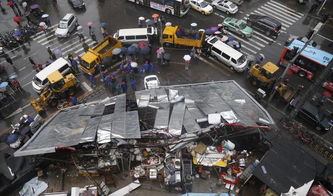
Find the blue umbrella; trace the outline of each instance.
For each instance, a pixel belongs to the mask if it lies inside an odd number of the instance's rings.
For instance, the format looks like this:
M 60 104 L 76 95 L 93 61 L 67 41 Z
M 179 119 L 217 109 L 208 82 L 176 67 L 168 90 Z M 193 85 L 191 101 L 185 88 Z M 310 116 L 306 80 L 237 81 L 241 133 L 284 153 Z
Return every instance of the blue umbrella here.
M 149 54 L 150 50 L 151 49 L 147 46 L 146 46 L 142 48 L 141 49 L 141 54 L 145 55 Z
M 22 33 L 20 30 L 16 29 L 14 32 L 14 35 L 16 35 L 20 36 Z
M 6 88 L 8 86 L 8 82 L 4 82 L 0 83 L 0 88 Z
M 13 79 L 17 78 L 17 75 L 15 74 L 12 75 L 11 76 L 10 74 L 9 79 Z
M 128 54 L 132 54 L 133 55 L 137 53 L 137 47 L 133 46 L 130 46 L 128 49 Z
M 212 30 L 208 29 L 206 29 L 205 32 L 207 35 L 212 35 L 213 34 Z
M 228 41 L 232 41 L 235 40 L 235 37 L 234 37 L 230 35 L 228 35 Z
M 16 142 L 19 136 L 18 134 L 10 134 L 7 138 L 7 142 L 8 144 L 12 144 L 12 143 Z
M 128 50 L 128 48 L 126 47 L 122 47 L 121 50 L 122 55 L 123 54 L 127 52 Z
M 154 25 L 154 21 L 149 19 L 150 20 L 146 20 L 146 24 L 149 26 L 150 26 Z
M 104 22 L 99 25 L 104 28 L 107 26 L 107 25 L 108 24 Z

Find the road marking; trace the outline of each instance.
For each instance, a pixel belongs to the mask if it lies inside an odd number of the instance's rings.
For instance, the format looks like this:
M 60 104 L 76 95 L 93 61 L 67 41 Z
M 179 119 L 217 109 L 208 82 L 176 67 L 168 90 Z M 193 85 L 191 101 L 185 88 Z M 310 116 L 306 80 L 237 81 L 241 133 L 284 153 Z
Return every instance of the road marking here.
M 285 9 L 283 11 L 288 13 L 294 16 L 294 17 L 298 17 L 300 19 L 304 16 L 297 15 L 296 13 L 289 11 Z M 280 9 L 278 8 L 282 8 L 270 2 L 268 2 L 266 3 L 274 7 Z
M 259 8 L 256 9 L 262 12 L 267 14 L 268 15 L 273 16 L 277 18 L 278 17 L 281 22 L 284 22 L 291 25 L 296 22 L 296 21 L 289 19 L 282 15 L 277 13 L 278 12 L 273 11 L 263 7 Z
M 82 46 L 82 48 L 74 52 L 75 53 L 77 53 L 83 50 L 84 48 Z M 89 43 L 88 46 L 90 46 L 96 43 L 97 42 L 92 41 L 94 42 Z
M 277 17 L 273 14 L 268 13 L 265 15 L 268 15 L 275 19 L 279 21 L 284 25 L 287 26 L 288 24 L 288 28 L 289 27 L 293 24 L 285 21 L 283 22 Z M 264 15 L 262 13 L 256 10 L 253 12 L 259 13 L 257 14 Z
M 269 44 L 269 42 L 265 40 L 264 40 L 261 38 L 255 35 L 252 35 L 252 37 L 256 38 L 256 39 L 261 41 L 262 42 L 266 44 Z
M 266 36 L 266 35 L 261 34 L 261 33 L 254 30 L 253 29 L 253 33 L 262 37 L 272 42 L 276 41 L 275 40 Z
M 51 34 L 54 34 L 55 30 L 50 30 L 52 31 L 48 30 L 47 29 L 46 34 L 43 30 L 42 32 L 43 34 L 38 36 L 38 37 L 33 38 L 33 40 L 37 40 L 43 37 L 47 36 Z
M 27 83 L 22 86 L 23 87 L 24 87 L 32 83 L 31 81 Z
M 270 2 L 277 5 L 281 7 L 283 7 L 290 11 L 294 12 L 294 13 L 299 15 L 304 16 L 304 14 L 295 10 L 288 7 L 284 5 L 273 0 L 270 1 Z
M 213 12 L 214 14 L 215 15 L 220 17 L 224 19 L 225 17 L 224 16 L 219 14 L 215 12 Z
M 37 43 L 39 43 L 44 42 L 42 41 L 49 39 L 47 38 L 54 37 L 56 35 L 54 34 L 53 34 L 49 36 L 44 38 L 37 41 Z
M 327 41 L 333 42 L 333 40 L 330 39 L 322 35 L 318 34 L 315 34 L 323 38 L 324 39 L 329 40 Z
M 255 51 L 247 47 L 243 44 L 241 47 L 244 48 L 254 54 L 258 53 L 256 52 L 258 51 Z M 260 51 L 260 50 L 259 49 L 259 51 Z
M 293 22 L 297 22 L 299 19 L 292 16 L 288 15 L 288 12 L 286 15 L 286 12 L 282 12 L 281 10 L 276 9 L 263 5 L 264 6 L 260 6 L 264 9 L 271 10 L 275 10 L 273 11 L 278 13 L 277 14 L 282 16 L 283 17 L 284 17 L 288 20 Z
M 77 44 L 76 46 L 70 49 L 71 50 L 75 49 L 79 47 L 83 47 L 82 46 L 81 44 Z M 93 41 L 91 39 L 87 39 L 86 42 L 88 42 Z M 66 51 L 65 52 L 66 54 Z M 75 53 L 75 52 L 74 51 L 74 53 Z
M 39 31 L 41 32 L 37 32 L 35 35 L 31 36 L 31 38 L 35 38 L 44 33 L 43 31 Z M 53 25 L 50 27 L 48 28 L 51 29 L 58 25 L 58 23 L 54 25 Z
M 80 41 L 78 40 L 70 44 L 65 47 L 64 47 L 60 49 L 64 50 L 78 43 Z M 73 48 L 70 49 L 63 52 L 64 54 L 69 51 L 73 50 Z
M 26 66 L 23 67 L 18 70 L 21 71 L 27 68 L 26 67 Z
M 82 82 L 82 86 L 88 91 L 89 91 L 89 92 L 93 90 L 86 82 Z

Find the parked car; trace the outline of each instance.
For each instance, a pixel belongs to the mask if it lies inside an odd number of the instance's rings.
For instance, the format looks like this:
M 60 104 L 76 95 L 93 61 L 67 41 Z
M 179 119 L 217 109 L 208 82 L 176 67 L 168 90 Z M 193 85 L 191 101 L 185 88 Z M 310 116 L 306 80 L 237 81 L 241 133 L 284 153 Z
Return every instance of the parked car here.
M 319 106 L 310 101 L 306 101 L 300 109 L 298 113 L 297 112 L 297 117 L 301 118 L 306 123 L 307 123 L 312 126 L 315 127 L 316 130 L 321 131 L 329 131 L 331 130 L 333 125 L 333 121 L 330 114 L 323 109 Z M 291 100 L 290 105 L 291 107 L 295 107 L 299 101 L 300 100 L 300 96 L 298 96 Z
M 277 38 L 280 32 L 281 27 L 282 25 L 279 21 L 268 16 L 258 15 L 251 14 L 248 18 L 247 20 L 247 24 L 253 28 L 259 30 L 259 31 L 264 33 L 267 36 L 274 37 L 272 38 Z
M 149 75 L 145 77 L 144 80 L 144 85 L 145 89 L 148 89 L 159 88 L 160 84 L 160 82 L 157 76 L 155 75 Z
M 250 37 L 252 36 L 253 30 L 251 27 L 247 26 L 247 25 L 246 21 L 242 20 L 239 20 L 235 18 L 228 17 L 223 21 L 222 25 L 226 30 L 230 30 L 231 31 L 239 34 L 243 37 L 251 38 Z
M 214 8 L 224 12 L 228 14 L 234 14 L 238 12 L 238 6 L 231 2 L 232 1 L 224 0 L 214 0 L 211 4 L 213 7 Z
M 69 4 L 75 9 L 85 9 L 85 7 L 86 9 L 85 4 L 84 0 L 68 0 Z
M 199 12 L 200 12 L 205 15 L 209 15 L 210 14 L 213 12 L 213 7 L 207 2 L 203 0 L 190 0 L 189 3 L 191 7 Z
M 77 17 L 73 14 L 72 13 L 68 13 L 61 19 L 55 32 L 56 36 L 60 38 L 65 37 L 69 37 L 70 34 L 75 30 L 78 25 L 78 21 Z

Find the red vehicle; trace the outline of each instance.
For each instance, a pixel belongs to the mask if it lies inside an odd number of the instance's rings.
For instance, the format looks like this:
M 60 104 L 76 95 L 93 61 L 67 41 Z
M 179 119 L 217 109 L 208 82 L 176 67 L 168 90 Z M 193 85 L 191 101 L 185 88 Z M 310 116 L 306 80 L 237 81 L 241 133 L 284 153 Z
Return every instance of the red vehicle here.
M 333 58 L 333 55 L 329 53 L 309 45 L 302 51 L 302 52 L 296 60 L 293 65 L 290 66 L 290 70 L 295 73 L 299 75 L 301 77 L 305 77 L 310 80 L 312 80 L 315 76 L 315 74 L 320 74 L 322 71 L 329 63 Z M 296 55 L 298 50 L 300 50 L 304 46 L 304 42 L 294 39 L 289 45 L 284 48 L 281 54 L 280 59 L 280 65 L 285 66 L 286 66 L 289 61 Z

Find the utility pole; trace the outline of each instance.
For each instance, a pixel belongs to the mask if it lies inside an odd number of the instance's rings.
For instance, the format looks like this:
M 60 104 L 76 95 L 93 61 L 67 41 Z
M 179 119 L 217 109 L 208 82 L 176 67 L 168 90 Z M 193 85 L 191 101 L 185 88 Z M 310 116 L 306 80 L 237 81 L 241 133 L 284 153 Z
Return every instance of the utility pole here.
M 310 94 L 311 93 L 312 93 L 315 88 L 320 88 L 320 86 L 323 82 L 329 75 L 331 72 L 332 67 L 333 69 L 333 60 L 330 61 L 330 62 L 320 75 L 317 78 L 313 84 L 308 88 L 307 89 L 303 95 L 302 95 L 300 99 L 297 103 L 295 107 L 289 115 L 290 120 L 291 119 L 294 119 L 297 114 L 298 113 L 300 108 L 304 105 L 305 101 L 309 98 Z
M 319 15 L 321 11 L 325 4 L 326 4 L 327 0 L 324 0 L 321 6 L 317 12 L 317 15 Z
M 324 23 L 319 22 L 315 27 L 314 29 L 309 32 L 312 33 L 308 38 L 308 39 L 305 43 L 303 47 L 299 50 L 298 50 L 296 55 L 289 61 L 283 73 L 282 74 L 275 83 L 273 90 L 273 91 L 270 96 L 267 102 L 267 106 L 269 107 L 269 104 L 275 95 L 278 88 L 280 84 L 284 79 L 288 70 L 289 70 L 290 66 L 293 65 L 296 60 L 299 56 L 305 49 L 308 45 L 314 36 L 318 33 L 321 28 L 323 24 Z

